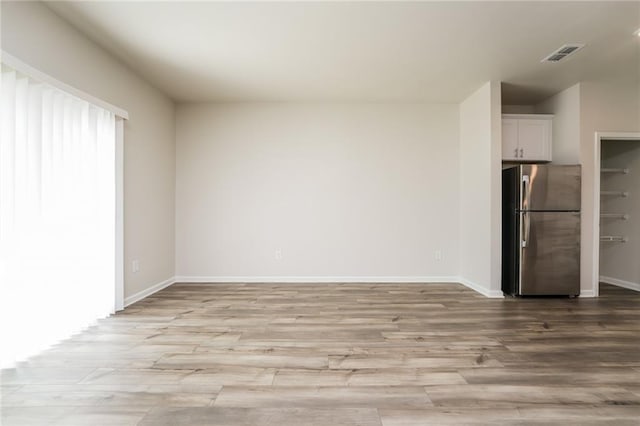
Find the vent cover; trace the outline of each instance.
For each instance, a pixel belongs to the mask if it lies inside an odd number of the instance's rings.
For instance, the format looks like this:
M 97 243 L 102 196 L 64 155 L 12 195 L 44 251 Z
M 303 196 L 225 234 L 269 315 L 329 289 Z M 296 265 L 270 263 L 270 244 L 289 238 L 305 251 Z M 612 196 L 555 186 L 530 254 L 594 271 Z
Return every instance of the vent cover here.
M 556 63 L 560 61 L 573 54 L 585 46 L 584 44 L 572 43 L 574 44 L 568 44 L 564 45 L 540 61 L 543 62 L 547 62 Z

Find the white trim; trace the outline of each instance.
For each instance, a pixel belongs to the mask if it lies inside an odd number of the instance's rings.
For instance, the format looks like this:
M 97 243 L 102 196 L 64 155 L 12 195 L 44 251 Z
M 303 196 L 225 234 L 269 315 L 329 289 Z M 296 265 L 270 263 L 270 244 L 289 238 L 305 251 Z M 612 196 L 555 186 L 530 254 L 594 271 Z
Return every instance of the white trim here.
M 512 113 L 502 113 L 501 116 L 502 118 L 513 119 L 534 119 L 547 120 L 551 120 L 554 118 L 554 114 L 530 114 L 524 113 L 526 114 Z
M 483 295 L 488 298 L 504 298 L 504 295 L 502 291 L 489 290 L 482 286 L 478 284 L 464 278 L 458 276 L 457 281 L 462 284 L 468 288 L 477 292 Z
M 146 289 L 125 298 L 124 301 L 124 306 L 126 307 L 147 297 L 171 285 L 176 282 L 173 277 L 166 280 L 156 284 Z
M 3 50 L 0 50 L 0 56 L 1 62 L 14 69 L 36 80 L 50 85 L 61 90 L 90 103 L 112 112 L 117 116 L 128 121 L 129 115 L 127 111 L 100 99 L 94 96 L 58 80 L 39 70 L 33 67 Z
M 114 311 L 118 311 L 124 309 L 124 120 L 120 117 L 116 117 L 115 134 L 116 132 L 115 151 L 115 192 L 116 196 L 115 205 L 115 283 L 115 302 Z
M 604 276 L 600 276 L 600 281 L 604 283 L 613 285 L 640 292 L 640 283 L 636 283 L 632 282 Z
M 593 215 L 591 227 L 593 232 L 592 239 L 591 268 L 592 290 L 593 296 L 588 297 L 598 297 L 599 293 L 599 281 L 600 277 L 599 273 L 600 247 L 600 201 L 601 159 L 601 142 L 603 139 L 626 140 L 640 140 L 640 133 L 636 132 L 595 132 L 594 155 L 594 160 L 593 199 Z M 581 295 L 587 293 L 587 291 L 581 291 Z
M 595 295 L 593 291 L 594 290 L 581 290 L 579 295 L 577 295 L 581 298 L 590 298 L 597 297 L 596 293 Z
M 599 271 L 600 243 L 599 239 L 600 233 L 600 205 L 601 201 L 600 197 L 601 173 L 601 137 L 597 131 L 595 134 L 594 157 L 593 199 L 593 203 L 592 234 L 592 241 L 591 280 L 591 291 L 594 297 L 599 297 Z
M 186 283 L 459 283 L 458 277 L 444 276 L 176 276 L 173 282 Z

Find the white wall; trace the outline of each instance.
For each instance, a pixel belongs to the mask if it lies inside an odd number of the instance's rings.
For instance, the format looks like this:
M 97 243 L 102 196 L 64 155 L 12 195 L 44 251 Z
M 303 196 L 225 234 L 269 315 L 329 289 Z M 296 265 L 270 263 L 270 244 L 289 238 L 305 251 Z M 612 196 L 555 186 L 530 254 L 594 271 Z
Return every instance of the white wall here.
M 174 268 L 174 195 L 175 191 L 174 120 L 174 106 L 170 100 L 52 12 L 40 2 L 2 2 L 2 49 L 32 66 L 59 80 L 129 111 L 130 120 L 125 123 L 124 209 L 125 243 L 125 298 L 173 276 Z M 132 259 L 139 259 L 141 271 L 135 275 L 130 272 Z
M 500 85 L 490 81 L 460 104 L 460 185 L 459 189 L 460 205 L 460 276 L 464 283 L 490 297 L 501 297 L 501 196 L 501 124 Z
M 177 185 L 176 189 L 177 273 L 179 279 L 225 280 L 264 279 L 355 280 L 359 278 L 421 280 L 456 276 L 458 265 L 459 182 L 458 109 L 455 105 L 385 104 L 222 104 L 218 105 L 179 105 L 177 111 Z M 435 260 L 435 250 L 442 250 L 442 260 Z M 276 250 L 281 250 L 282 259 L 276 259 Z
M 598 222 L 594 217 L 595 203 L 599 203 L 599 194 L 594 194 L 596 146 L 595 137 L 595 132 L 640 132 L 640 85 L 639 81 L 631 82 L 618 82 L 607 80 L 600 81 L 589 81 L 581 83 L 581 103 L 580 160 L 582 164 L 583 177 L 582 182 L 582 228 L 581 239 L 582 243 L 581 270 L 581 292 L 588 295 L 597 290 L 599 276 L 595 271 L 598 265 L 597 250 L 595 244 L 599 244 L 599 228 L 595 226 Z
M 640 291 L 640 264 L 638 260 L 640 252 L 640 140 L 633 141 L 627 140 L 604 140 L 602 144 L 602 167 L 611 168 L 629 168 L 629 174 L 602 174 L 601 183 L 601 191 L 625 191 L 629 193 L 628 197 L 623 197 L 607 195 L 601 197 L 601 211 L 608 213 L 622 213 L 630 215 L 628 220 L 622 220 L 609 218 L 601 220 L 601 235 L 612 235 L 625 236 L 629 239 L 627 243 L 611 242 L 600 243 L 600 271 L 601 281 L 624 285 Z
M 579 83 L 549 98 L 535 106 L 535 113 L 550 114 L 554 114 L 552 141 L 552 162 L 555 164 L 580 164 L 580 113 L 581 109 L 580 98 L 580 85 Z

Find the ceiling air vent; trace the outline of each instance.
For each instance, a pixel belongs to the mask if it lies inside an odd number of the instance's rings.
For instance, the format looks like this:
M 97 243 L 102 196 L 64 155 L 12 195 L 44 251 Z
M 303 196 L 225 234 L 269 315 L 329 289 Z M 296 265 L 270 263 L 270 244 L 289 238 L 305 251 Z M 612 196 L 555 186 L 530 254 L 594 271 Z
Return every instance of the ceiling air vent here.
M 547 62 L 556 63 L 575 53 L 577 51 L 585 46 L 584 44 L 579 44 L 568 44 L 564 45 L 540 61 L 543 62 Z

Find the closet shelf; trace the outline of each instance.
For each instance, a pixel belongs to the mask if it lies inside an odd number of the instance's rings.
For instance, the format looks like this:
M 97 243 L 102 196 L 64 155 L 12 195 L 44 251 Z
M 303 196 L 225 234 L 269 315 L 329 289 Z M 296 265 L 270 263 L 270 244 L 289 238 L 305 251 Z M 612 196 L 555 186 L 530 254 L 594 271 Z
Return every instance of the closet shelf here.
M 629 215 L 628 214 L 614 213 L 601 213 L 600 216 L 602 218 L 615 218 L 623 220 L 627 220 L 629 219 Z
M 618 173 L 627 174 L 629 173 L 629 169 L 627 168 L 601 168 L 601 173 Z
M 613 196 L 628 197 L 629 193 L 630 192 L 624 191 L 601 191 L 601 195 L 608 196 Z
M 601 242 L 627 242 L 628 240 L 628 238 L 624 236 L 601 236 L 600 239 Z

